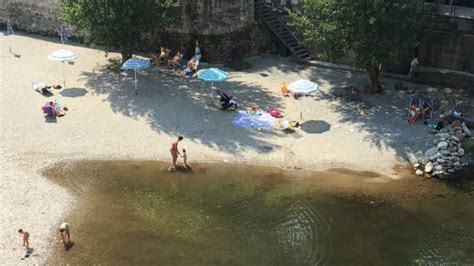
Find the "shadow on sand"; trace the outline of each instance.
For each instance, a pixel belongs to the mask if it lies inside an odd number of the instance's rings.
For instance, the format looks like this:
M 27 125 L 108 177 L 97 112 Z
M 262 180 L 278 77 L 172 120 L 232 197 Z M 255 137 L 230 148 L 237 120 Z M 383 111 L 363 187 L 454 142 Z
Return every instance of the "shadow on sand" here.
M 134 94 L 133 74 L 125 72 L 118 74 L 107 72 L 97 68 L 94 72 L 83 72 L 83 76 L 86 80 L 86 87 L 94 94 L 107 95 L 107 100 L 113 111 L 135 119 L 140 116 L 146 118 L 150 127 L 157 132 L 161 132 L 172 135 L 182 135 L 189 139 L 193 140 L 227 153 L 238 154 L 247 150 L 270 145 L 264 138 L 276 137 L 273 135 L 234 126 L 231 122 L 236 112 L 226 112 L 210 106 L 211 98 L 211 84 L 194 78 L 187 78 L 181 77 L 170 71 L 159 69 L 152 69 L 138 73 L 138 95 Z M 240 106 L 248 106 L 252 104 L 256 104 L 263 109 L 273 106 L 278 106 L 282 103 L 280 98 L 266 92 L 259 86 L 250 86 L 240 82 L 232 81 L 214 82 L 214 93 L 219 89 L 236 98 Z M 214 94 L 213 103 L 219 103 L 217 98 Z M 193 110 L 191 114 L 180 110 Z M 179 108 L 187 106 L 192 108 Z M 171 110 L 177 110 L 173 114 Z

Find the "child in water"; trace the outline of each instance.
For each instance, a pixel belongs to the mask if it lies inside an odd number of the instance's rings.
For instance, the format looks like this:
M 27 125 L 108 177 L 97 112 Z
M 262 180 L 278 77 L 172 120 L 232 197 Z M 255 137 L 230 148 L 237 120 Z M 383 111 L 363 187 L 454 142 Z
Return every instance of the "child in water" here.
M 181 156 L 183 160 L 183 166 L 186 170 L 188 168 L 187 161 L 187 155 L 186 150 L 184 147 L 182 150 Z

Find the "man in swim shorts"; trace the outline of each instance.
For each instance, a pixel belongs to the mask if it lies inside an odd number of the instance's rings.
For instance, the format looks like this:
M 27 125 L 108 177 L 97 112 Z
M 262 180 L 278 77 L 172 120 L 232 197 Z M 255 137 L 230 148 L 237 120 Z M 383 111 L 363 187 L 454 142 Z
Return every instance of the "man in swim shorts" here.
M 178 147 L 178 143 L 182 140 L 183 140 L 183 136 L 180 136 L 176 139 L 178 140 L 173 141 L 171 144 L 170 152 L 172 156 L 172 168 L 171 166 L 170 170 L 175 170 L 177 165 L 176 164 L 178 156 L 179 155 L 180 155 Z

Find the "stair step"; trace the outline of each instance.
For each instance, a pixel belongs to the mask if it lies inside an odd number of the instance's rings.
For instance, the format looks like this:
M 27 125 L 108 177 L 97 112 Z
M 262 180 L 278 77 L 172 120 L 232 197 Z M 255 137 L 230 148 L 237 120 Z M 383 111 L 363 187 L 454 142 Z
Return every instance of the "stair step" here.
M 282 39 L 290 43 L 293 43 L 298 44 L 298 41 L 292 36 L 285 36 L 287 37 L 283 37 Z

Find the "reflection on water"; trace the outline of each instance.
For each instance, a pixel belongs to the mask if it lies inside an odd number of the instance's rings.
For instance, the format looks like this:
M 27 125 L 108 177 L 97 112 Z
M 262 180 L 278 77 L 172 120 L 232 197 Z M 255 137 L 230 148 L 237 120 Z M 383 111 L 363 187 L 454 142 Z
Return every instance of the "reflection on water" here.
M 474 211 L 472 200 L 463 192 L 448 192 L 422 200 L 418 197 L 406 196 L 401 201 L 384 199 L 374 194 L 340 192 L 327 182 L 328 173 L 289 172 L 281 169 L 245 166 L 239 167 L 224 165 L 195 165 L 192 172 L 167 173 L 167 165 L 154 162 L 90 161 L 57 165 L 44 171 L 45 175 L 74 192 L 81 200 L 65 220 L 71 224 L 74 248 L 66 252 L 58 246 L 50 260 L 51 263 L 128 265 L 133 264 L 211 264 L 248 265 L 391 264 L 474 263 Z

